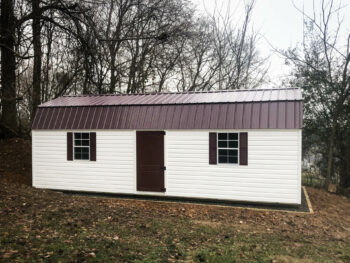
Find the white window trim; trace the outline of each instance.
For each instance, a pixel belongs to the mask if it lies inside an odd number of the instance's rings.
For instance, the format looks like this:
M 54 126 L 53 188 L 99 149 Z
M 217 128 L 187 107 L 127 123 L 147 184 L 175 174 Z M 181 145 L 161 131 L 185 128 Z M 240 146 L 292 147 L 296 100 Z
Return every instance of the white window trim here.
M 76 161 L 81 162 L 85 162 L 90 161 L 91 156 L 90 155 L 90 146 L 91 148 L 90 133 L 88 132 L 74 132 L 73 135 L 73 160 Z M 84 134 L 82 133 L 87 133 L 89 136 L 89 146 L 76 146 L 75 144 L 75 134 Z M 88 148 L 88 155 L 89 153 L 88 159 L 76 159 L 75 156 L 75 149 L 76 147 L 79 148 Z
M 238 166 L 240 162 L 240 151 L 239 147 L 240 143 L 240 133 L 238 132 L 217 132 L 217 165 L 225 165 Z M 220 133 L 224 133 L 228 134 L 232 133 L 236 133 L 238 137 L 237 140 L 238 144 L 237 148 L 220 148 L 219 146 L 219 135 Z M 220 149 L 223 150 L 237 150 L 237 163 L 220 163 L 219 160 L 219 151 Z M 226 140 L 229 141 L 229 139 Z

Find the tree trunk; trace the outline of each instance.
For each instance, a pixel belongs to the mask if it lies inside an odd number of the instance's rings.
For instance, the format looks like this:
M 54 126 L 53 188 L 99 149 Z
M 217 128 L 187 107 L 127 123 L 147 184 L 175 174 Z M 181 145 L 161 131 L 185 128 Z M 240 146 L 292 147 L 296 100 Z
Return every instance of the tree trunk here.
M 83 67 L 84 71 L 83 92 L 82 90 L 82 92 L 84 95 L 92 93 L 91 92 L 89 87 L 90 85 L 89 78 L 90 72 L 89 55 L 86 47 L 84 47 Z
M 110 94 L 114 94 L 116 89 L 115 90 L 116 84 L 116 77 L 115 72 L 116 74 L 115 57 L 116 56 L 112 51 L 111 53 L 111 64 L 110 75 L 111 73 L 110 80 L 110 88 L 109 92 Z
M 343 145 L 341 145 L 341 152 L 340 152 L 342 156 L 341 158 L 342 162 L 341 163 L 340 182 L 341 182 L 340 186 L 344 189 L 350 187 L 350 138 L 349 140 L 350 133 L 346 133 L 345 136 L 343 143 Z
M 350 133 L 349 135 L 346 140 L 347 140 L 346 147 L 346 165 L 345 174 L 346 180 L 345 187 L 350 187 L 350 138 L 349 140 Z
M 41 97 L 41 101 L 44 102 L 48 101 L 49 97 L 50 83 L 50 69 L 51 71 L 50 65 L 51 53 L 52 49 L 53 35 L 53 28 L 50 26 L 52 25 L 47 25 L 46 32 L 47 30 L 47 43 L 46 45 L 47 47 L 45 67 L 44 76 L 44 82 L 42 85 Z
M 350 188 L 350 141 L 349 137 L 347 137 L 346 150 L 346 158 L 345 171 L 344 178 L 345 176 L 344 182 L 345 180 L 344 187 L 348 188 L 349 186 Z
M 164 84 L 166 79 L 166 75 L 165 74 L 161 76 L 159 83 L 158 91 L 159 93 L 162 92 Z
M 326 178 L 325 185 L 328 189 L 328 187 L 331 182 L 331 178 L 333 161 L 334 142 L 334 141 L 336 130 L 336 123 L 333 122 L 333 124 L 329 141 L 328 161 L 327 166 L 327 173 Z
M 2 0 L 1 3 L 1 104 L 2 110 L 1 121 L 0 121 L 4 136 L 9 137 L 15 136 L 17 132 L 17 124 L 16 93 L 16 65 L 14 49 L 15 43 L 15 28 L 14 5 L 13 0 Z
M 41 27 L 40 23 L 41 18 L 40 7 L 40 0 L 32 0 L 33 20 L 32 24 L 33 38 L 34 59 L 33 72 L 33 76 L 32 99 L 32 108 L 31 121 L 34 118 L 36 110 L 38 106 L 41 102 L 41 65 L 42 61 L 41 40 Z
M 84 78 L 83 87 L 83 92 L 82 92 L 84 95 L 89 94 L 88 85 L 89 82 L 88 75 L 89 74 L 85 66 Z

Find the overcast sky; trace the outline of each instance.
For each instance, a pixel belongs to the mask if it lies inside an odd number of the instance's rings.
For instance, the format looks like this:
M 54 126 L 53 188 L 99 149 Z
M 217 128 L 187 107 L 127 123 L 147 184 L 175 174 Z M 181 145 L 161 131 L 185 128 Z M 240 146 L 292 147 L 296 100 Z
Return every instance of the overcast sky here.
M 294 5 L 293 4 L 292 0 L 256 0 L 256 5 L 253 14 L 252 21 L 254 29 L 258 31 L 261 35 L 259 47 L 263 56 L 270 56 L 269 63 L 270 64 L 269 73 L 272 83 L 269 85 L 278 84 L 282 77 L 289 75 L 289 68 L 284 65 L 284 59 L 277 55 L 271 48 L 270 44 L 274 47 L 280 49 L 287 49 L 295 46 L 302 41 L 303 31 L 303 18 L 300 12 L 294 6 L 304 9 L 305 13 L 312 14 L 313 6 L 313 1 L 317 10 L 319 11 L 321 0 L 294 0 Z M 229 2 L 230 11 L 233 16 L 242 20 L 244 8 L 244 0 L 191 0 L 200 12 L 212 12 L 215 6 L 215 2 L 225 10 L 226 10 Z M 350 12 L 350 0 L 343 0 L 342 4 L 347 6 L 343 9 L 343 16 L 344 20 L 343 25 L 344 33 L 350 34 L 350 15 L 344 15 Z M 341 0 L 335 0 L 336 7 L 340 4 Z

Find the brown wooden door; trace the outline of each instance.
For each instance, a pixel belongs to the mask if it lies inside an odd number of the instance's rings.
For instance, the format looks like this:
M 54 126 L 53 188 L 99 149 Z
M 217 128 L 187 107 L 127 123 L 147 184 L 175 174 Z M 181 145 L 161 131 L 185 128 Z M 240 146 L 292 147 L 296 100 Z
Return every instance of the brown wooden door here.
M 164 131 L 137 131 L 137 191 L 144 191 L 163 192 L 165 191 L 164 184 Z

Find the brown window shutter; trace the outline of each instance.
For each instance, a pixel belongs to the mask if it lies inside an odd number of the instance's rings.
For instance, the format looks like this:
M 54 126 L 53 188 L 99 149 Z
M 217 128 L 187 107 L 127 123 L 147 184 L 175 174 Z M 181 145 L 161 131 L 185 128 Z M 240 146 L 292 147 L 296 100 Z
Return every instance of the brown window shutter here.
M 72 161 L 73 159 L 73 134 L 72 132 L 68 132 L 67 135 L 67 159 L 68 161 Z
M 91 132 L 90 135 L 90 161 L 96 161 L 96 134 L 95 132 Z
M 242 132 L 241 134 L 240 132 L 239 143 L 239 149 L 240 161 L 240 165 L 248 165 L 248 133 L 246 132 Z
M 210 132 L 209 135 L 209 164 L 217 164 L 217 133 Z

